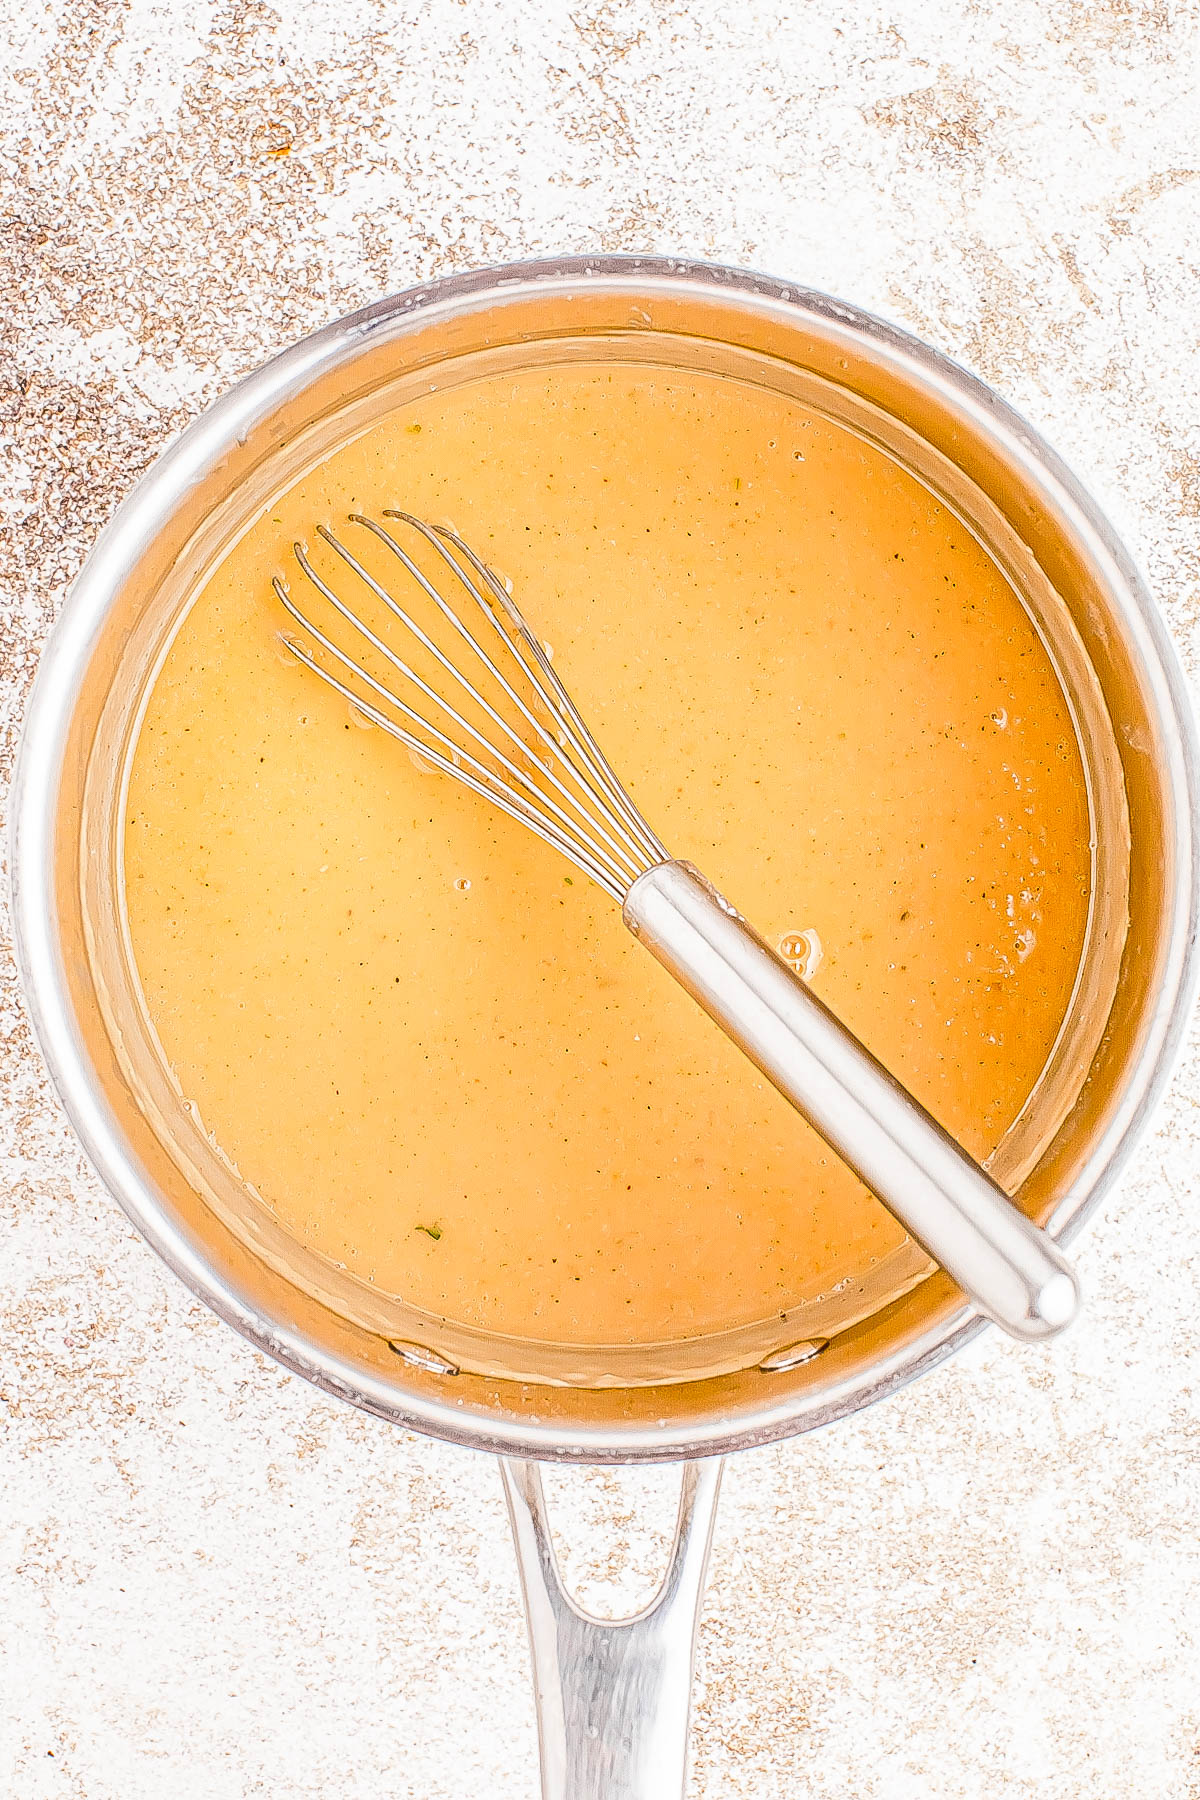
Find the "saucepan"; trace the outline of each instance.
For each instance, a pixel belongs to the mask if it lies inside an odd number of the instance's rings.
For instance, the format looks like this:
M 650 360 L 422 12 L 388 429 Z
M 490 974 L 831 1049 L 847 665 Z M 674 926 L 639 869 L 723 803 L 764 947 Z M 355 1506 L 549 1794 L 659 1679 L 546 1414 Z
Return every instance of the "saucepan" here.
M 1186 1023 L 1197 964 L 1196 740 L 1181 675 L 1149 595 L 1106 521 L 1053 453 L 993 392 L 930 347 L 852 307 L 783 280 L 692 262 L 606 257 L 518 265 L 460 275 L 394 296 L 316 332 L 253 374 L 193 423 L 139 483 L 95 548 L 50 639 L 31 700 L 17 780 L 14 881 L 20 962 L 34 1024 L 55 1084 L 92 1162 L 137 1227 L 188 1287 L 254 1344 L 323 1389 L 392 1422 L 501 1456 L 533 1643 L 545 1795 L 665 1800 L 682 1792 L 693 1642 L 723 1453 L 823 1426 L 891 1393 L 957 1350 L 983 1326 L 960 1292 L 914 1250 L 821 1304 L 716 1338 L 621 1349 L 508 1341 L 420 1314 L 293 1244 L 208 1140 L 162 1066 L 141 1002 L 121 902 L 121 818 L 130 751 L 154 672 L 205 572 L 277 491 L 408 396 L 491 372 L 575 359 L 635 361 L 753 381 L 794 396 L 884 449 L 945 502 L 986 547 L 1033 619 L 1060 678 L 1082 751 L 1091 817 L 1092 901 L 1078 979 L 1053 1052 L 991 1165 L 1029 1215 L 1065 1239 L 1113 1186 L 1162 1088 Z M 541 1460 L 682 1462 L 682 1491 L 675 1545 L 657 1599 L 633 1620 L 594 1620 L 563 1590 L 537 1471 Z

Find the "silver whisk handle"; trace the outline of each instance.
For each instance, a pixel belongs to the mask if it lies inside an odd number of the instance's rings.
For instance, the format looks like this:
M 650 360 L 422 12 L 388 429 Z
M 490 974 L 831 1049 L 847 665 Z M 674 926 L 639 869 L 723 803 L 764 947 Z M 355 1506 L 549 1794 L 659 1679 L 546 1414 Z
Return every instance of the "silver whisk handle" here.
M 1053 1241 L 1018 1209 L 1005 1192 L 905 1090 L 695 868 L 685 862 L 666 862 L 635 880 L 622 907 L 626 925 L 827 1141 L 907 1230 L 966 1292 L 978 1309 L 1016 1338 L 1032 1341 L 1051 1336 L 1072 1320 L 1079 1300 L 1074 1274 Z

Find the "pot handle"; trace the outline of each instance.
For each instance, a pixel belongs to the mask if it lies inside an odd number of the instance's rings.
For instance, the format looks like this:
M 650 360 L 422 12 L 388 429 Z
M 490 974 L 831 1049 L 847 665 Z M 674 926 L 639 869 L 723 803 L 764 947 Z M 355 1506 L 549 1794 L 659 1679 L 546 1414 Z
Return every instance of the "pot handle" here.
M 676 1530 L 666 1575 L 650 1604 L 628 1619 L 607 1622 L 585 1612 L 565 1591 L 552 1542 L 539 1464 L 502 1457 L 501 1470 L 517 1553 L 531 1642 L 539 1736 L 543 1800 L 682 1800 L 686 1775 L 688 1726 L 696 1634 L 722 1469 L 720 1458 L 684 1463 Z

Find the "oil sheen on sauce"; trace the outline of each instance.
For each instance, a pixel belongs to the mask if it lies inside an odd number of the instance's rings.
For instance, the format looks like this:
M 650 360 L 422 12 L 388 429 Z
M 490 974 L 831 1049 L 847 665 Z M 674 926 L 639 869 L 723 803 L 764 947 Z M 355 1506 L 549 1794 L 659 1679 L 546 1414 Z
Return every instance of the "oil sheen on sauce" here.
M 628 935 L 611 900 L 518 825 L 414 760 L 282 652 L 271 578 L 316 524 L 396 505 L 454 525 L 505 576 L 632 795 L 672 851 L 697 863 L 976 1156 L 994 1148 L 1034 1085 L 1061 1024 L 1081 953 L 1089 880 L 1086 792 L 1069 713 L 1041 642 L 1003 577 L 960 522 L 886 455 L 792 401 L 745 384 L 632 366 L 567 364 L 465 385 L 409 403 L 297 484 L 256 522 L 211 577 L 178 633 L 154 689 L 132 762 L 125 849 L 128 922 L 148 1009 L 178 1084 L 225 1152 L 299 1241 L 389 1295 L 488 1330 L 555 1342 L 632 1344 L 690 1337 L 753 1323 L 864 1275 L 903 1242 L 901 1229 Z

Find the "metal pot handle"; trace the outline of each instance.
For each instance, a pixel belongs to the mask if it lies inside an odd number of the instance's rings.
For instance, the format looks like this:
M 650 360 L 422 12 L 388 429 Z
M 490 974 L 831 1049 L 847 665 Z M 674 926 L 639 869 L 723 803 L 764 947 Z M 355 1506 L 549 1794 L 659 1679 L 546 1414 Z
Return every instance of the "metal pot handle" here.
M 553 1547 L 539 1464 L 503 1457 L 501 1469 L 518 1558 L 530 1635 L 538 1721 L 543 1800 L 682 1800 L 686 1774 L 688 1725 L 696 1634 L 722 1470 L 721 1458 L 684 1463 L 676 1530 L 667 1571 L 653 1600 L 640 1613 L 621 1621 L 605 1621 L 588 1614 L 566 1593 Z

